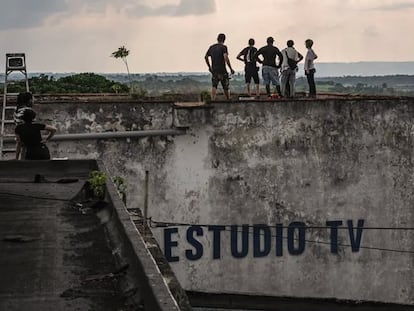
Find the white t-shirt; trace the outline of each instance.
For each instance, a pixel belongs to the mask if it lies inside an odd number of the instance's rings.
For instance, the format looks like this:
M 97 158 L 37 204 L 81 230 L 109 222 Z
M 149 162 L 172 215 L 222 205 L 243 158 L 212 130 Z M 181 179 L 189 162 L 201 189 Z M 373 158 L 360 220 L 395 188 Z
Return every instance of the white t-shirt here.
M 317 56 L 314 51 L 310 48 L 308 48 L 307 54 L 306 54 L 304 67 L 305 71 L 307 70 L 314 69 L 314 61 L 317 57 Z

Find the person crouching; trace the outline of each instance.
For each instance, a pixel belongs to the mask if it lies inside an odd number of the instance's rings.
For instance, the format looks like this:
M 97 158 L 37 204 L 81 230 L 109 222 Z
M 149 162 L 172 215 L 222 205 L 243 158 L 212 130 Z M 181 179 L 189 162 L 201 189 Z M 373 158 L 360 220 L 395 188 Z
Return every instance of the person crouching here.
M 22 118 L 25 123 L 17 125 L 15 129 L 16 141 L 16 160 L 20 159 L 22 149 L 22 145 L 24 145 L 26 149 L 24 159 L 29 160 L 50 160 L 50 154 L 48 148 L 45 143 L 52 138 L 55 133 L 57 129 L 55 127 L 41 123 L 33 122 L 36 116 L 35 110 L 29 109 L 25 109 Z M 46 138 L 42 140 L 42 131 L 46 131 L 48 134 Z

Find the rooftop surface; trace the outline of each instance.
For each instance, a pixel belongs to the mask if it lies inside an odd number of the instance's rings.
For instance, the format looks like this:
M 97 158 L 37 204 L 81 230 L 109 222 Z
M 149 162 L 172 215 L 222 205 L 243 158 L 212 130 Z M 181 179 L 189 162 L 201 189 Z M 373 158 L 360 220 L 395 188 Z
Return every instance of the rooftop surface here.
M 112 183 L 107 178 L 105 199 L 91 200 L 86 195 L 85 185 L 92 170 L 106 171 L 103 166 L 94 160 L 56 160 L 54 161 L 0 161 L 0 276 L 0 310 L 125 310 L 177 311 L 179 308 L 140 235 L 130 218 Z
M 123 298 L 116 288 L 115 280 L 106 276 L 116 271 L 110 250 L 107 245 L 103 227 L 94 213 L 87 212 L 73 206 L 71 199 L 77 194 L 88 177 L 89 167 L 79 167 L 75 169 L 69 166 L 65 169 L 56 171 L 52 164 L 51 168 L 39 167 L 37 174 L 46 176 L 46 180 L 35 180 L 34 171 L 28 167 L 19 171 L 27 174 L 17 175 L 2 168 L 0 175 L 0 272 L 2 278 L 0 285 L 0 310 L 117 310 L 123 306 Z

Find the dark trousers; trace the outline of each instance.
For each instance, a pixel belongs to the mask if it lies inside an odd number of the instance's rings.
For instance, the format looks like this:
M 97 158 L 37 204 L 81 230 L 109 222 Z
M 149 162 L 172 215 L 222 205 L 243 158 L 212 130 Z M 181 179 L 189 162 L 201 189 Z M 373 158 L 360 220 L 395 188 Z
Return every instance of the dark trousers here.
M 37 144 L 39 145 L 30 146 L 29 148 L 26 148 L 26 152 L 25 157 L 26 160 L 49 160 L 50 158 L 50 153 L 48 148 L 45 144 L 41 143 Z
M 312 69 L 308 71 L 310 72 L 306 74 L 307 78 L 307 80 L 309 87 L 309 96 L 313 96 L 312 97 L 316 96 L 316 87 L 314 78 L 315 70 L 316 69 Z

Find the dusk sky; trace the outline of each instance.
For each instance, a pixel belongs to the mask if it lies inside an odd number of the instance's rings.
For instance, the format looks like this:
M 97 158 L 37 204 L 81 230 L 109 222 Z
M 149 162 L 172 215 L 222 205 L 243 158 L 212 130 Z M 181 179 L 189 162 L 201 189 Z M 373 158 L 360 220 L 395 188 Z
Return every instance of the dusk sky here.
M 110 54 L 123 44 L 131 51 L 128 60 L 131 73 L 156 72 L 207 72 L 204 57 L 207 47 L 216 42 L 217 33 L 225 32 L 231 61 L 235 70 L 243 70 L 243 64 L 234 58 L 244 48 L 251 37 L 256 39 L 256 46 L 263 46 L 267 36 L 274 36 L 276 46 L 284 49 L 287 39 L 293 39 L 298 52 L 305 53 L 304 40 L 311 37 L 315 43 L 314 48 L 319 57 L 318 62 L 399 61 L 414 61 L 414 0 L 65 0 L 0 0 L 0 61 L 4 70 L 6 52 L 26 52 L 28 72 L 126 72 L 122 61 L 111 58 Z

